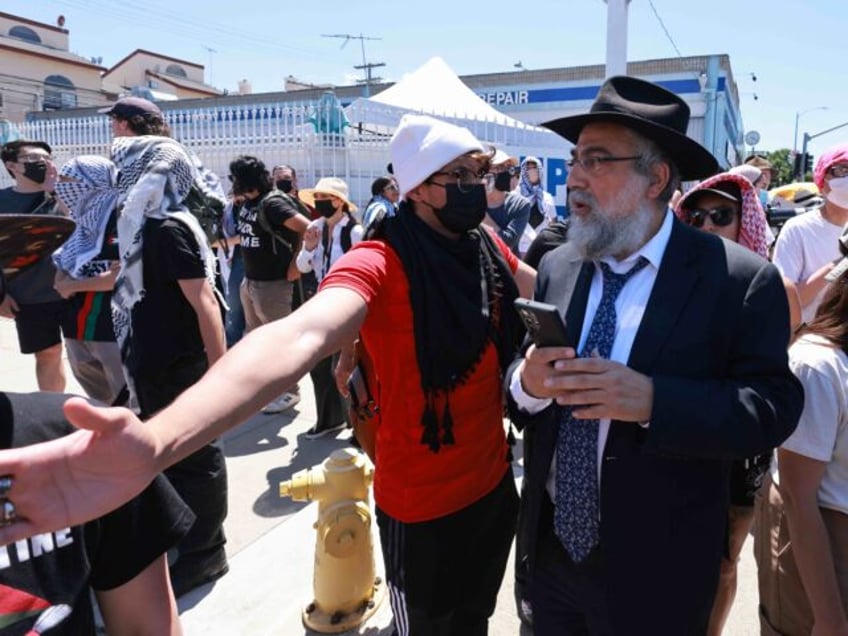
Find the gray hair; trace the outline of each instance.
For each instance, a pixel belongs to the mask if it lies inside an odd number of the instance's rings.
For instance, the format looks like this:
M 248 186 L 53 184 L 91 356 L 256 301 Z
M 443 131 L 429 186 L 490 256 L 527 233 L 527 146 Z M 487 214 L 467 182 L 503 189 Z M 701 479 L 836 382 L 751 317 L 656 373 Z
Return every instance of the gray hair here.
M 657 201 L 664 205 L 668 205 L 675 191 L 680 188 L 681 181 L 679 169 L 668 153 L 652 140 L 634 131 L 630 131 L 635 141 L 640 159 L 635 162 L 635 170 L 640 174 L 647 177 L 652 176 L 652 168 L 659 163 L 666 163 L 669 168 L 669 178 L 663 189 L 657 197 Z

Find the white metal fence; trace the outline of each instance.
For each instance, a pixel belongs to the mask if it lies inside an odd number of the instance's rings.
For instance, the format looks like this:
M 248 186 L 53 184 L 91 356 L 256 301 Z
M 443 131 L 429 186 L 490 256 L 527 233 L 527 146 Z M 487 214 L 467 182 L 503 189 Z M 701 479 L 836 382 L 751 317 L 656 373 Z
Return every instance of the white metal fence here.
M 228 174 L 228 163 L 239 154 L 258 156 L 271 169 L 274 165 L 287 164 L 296 167 L 300 188 L 311 187 L 322 176 L 337 176 L 348 182 L 353 202 L 364 203 L 370 198 L 370 185 L 375 178 L 385 174 L 389 156 L 389 142 L 393 128 L 386 121 L 399 121 L 400 111 L 369 104 L 372 116 L 360 109 L 356 117 L 362 121 L 348 122 L 340 107 L 319 102 L 285 102 L 184 109 L 170 109 L 162 111 L 174 138 L 198 154 L 206 167 L 223 177 Z M 89 154 L 108 156 L 112 137 L 109 119 L 103 115 L 75 116 L 69 112 L 67 117 L 32 121 L 17 126 L 20 138 L 46 141 L 51 145 L 57 165 L 77 156 Z M 566 156 L 568 144 L 558 137 L 529 126 L 506 127 L 491 121 L 477 120 L 453 120 L 470 129 L 479 139 L 497 145 L 515 156 L 535 155 L 542 159 L 557 158 L 557 165 Z M 545 173 L 548 188 L 561 205 L 564 197 L 564 173 L 552 167 Z M 5 186 L 11 183 L 4 170 L 0 185 Z

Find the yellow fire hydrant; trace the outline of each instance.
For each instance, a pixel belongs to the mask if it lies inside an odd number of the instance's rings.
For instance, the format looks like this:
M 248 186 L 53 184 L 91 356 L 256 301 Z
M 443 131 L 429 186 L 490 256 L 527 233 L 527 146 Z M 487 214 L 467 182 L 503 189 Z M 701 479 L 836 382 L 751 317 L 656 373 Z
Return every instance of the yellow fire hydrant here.
M 318 521 L 314 525 L 317 531 L 313 584 L 314 600 L 304 608 L 303 620 L 305 627 L 321 633 L 338 633 L 357 627 L 373 615 L 384 597 L 385 585 L 375 574 L 371 521 L 369 489 L 373 479 L 373 466 L 365 455 L 353 449 L 340 449 L 333 452 L 323 464 L 295 473 L 290 481 L 280 482 L 279 491 L 281 497 L 290 497 L 296 501 L 318 500 Z

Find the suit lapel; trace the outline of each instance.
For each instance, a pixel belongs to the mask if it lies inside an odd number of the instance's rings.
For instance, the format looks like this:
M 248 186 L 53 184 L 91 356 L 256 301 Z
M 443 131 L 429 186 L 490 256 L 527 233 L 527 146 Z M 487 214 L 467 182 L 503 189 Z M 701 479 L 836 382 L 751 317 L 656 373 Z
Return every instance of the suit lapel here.
M 695 264 L 698 254 L 695 242 L 690 240 L 687 232 L 691 231 L 675 218 L 672 231 L 661 263 L 654 286 L 634 341 L 628 361 L 628 366 L 641 372 L 648 372 L 666 342 L 697 283 L 700 273 Z
M 582 329 L 594 266 L 592 262 L 584 262 L 577 252 L 568 245 L 565 265 L 561 275 L 556 277 L 556 283 L 551 285 L 545 296 L 547 301 L 557 304 L 564 313 L 567 333 L 569 343 L 576 348 Z

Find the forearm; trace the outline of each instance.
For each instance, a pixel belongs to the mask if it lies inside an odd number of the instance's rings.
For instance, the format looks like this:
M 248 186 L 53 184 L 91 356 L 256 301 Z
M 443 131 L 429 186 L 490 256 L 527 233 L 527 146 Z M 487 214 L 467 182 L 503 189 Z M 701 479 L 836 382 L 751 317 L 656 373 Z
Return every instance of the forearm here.
M 508 219 L 508 223 L 499 233 L 500 237 L 510 246 L 516 239 L 522 235 L 529 221 L 530 207 L 525 210 L 522 210 L 517 214 Z
M 202 340 L 207 357 L 208 363 L 210 367 L 222 357 L 226 351 L 226 347 L 225 332 L 218 305 L 214 297 L 210 300 L 204 299 L 205 308 L 198 315 L 198 324 Z
M 345 343 L 355 339 L 366 311 L 365 303 L 352 291 L 331 289 L 320 293 L 301 308 L 283 320 L 273 321 L 251 332 L 226 354 L 194 385 L 187 390 L 170 406 L 153 417 L 147 424 L 157 437 L 156 465 L 159 471 L 181 459 L 250 417 L 287 387 L 291 386 L 320 360 L 336 351 Z M 268 355 L 285 348 L 286 355 Z M 323 296 L 328 297 L 326 302 L 319 302 Z
M 829 263 L 824 266 L 812 274 L 807 280 L 796 283 L 796 286 L 802 307 L 806 307 L 815 300 L 815 299 L 828 284 L 825 277 L 833 267 L 833 263 Z
M 803 586 L 813 611 L 816 624 L 836 625 L 845 622 L 846 616 L 842 603 L 835 571 L 832 565 L 834 561 L 829 538 L 822 516 L 815 499 L 796 501 L 787 496 L 784 500 L 793 552 Z
M 297 254 L 296 264 L 299 271 L 303 273 L 307 273 L 313 271 L 313 263 L 312 265 L 313 252 L 306 249 L 304 246 Z

